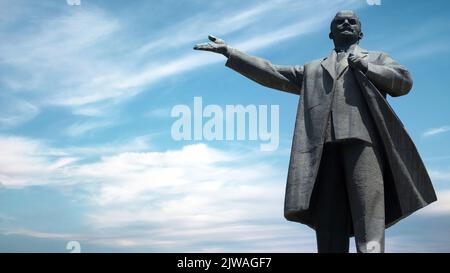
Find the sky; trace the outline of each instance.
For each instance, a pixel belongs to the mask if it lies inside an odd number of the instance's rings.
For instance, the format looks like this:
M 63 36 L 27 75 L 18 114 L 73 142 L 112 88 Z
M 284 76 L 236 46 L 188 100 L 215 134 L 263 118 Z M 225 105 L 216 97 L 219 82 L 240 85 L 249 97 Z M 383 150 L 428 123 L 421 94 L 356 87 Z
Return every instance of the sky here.
M 445 0 L 422 1 L 382 0 L 380 5 L 370 5 L 364 0 L 274 0 L 270 1 L 168 0 L 157 1 L 81 0 L 79 5 L 68 5 L 67 0 L 0 0 L 0 170 L 0 252 L 69 252 L 68 242 L 77 241 L 83 252 L 316 252 L 315 232 L 306 226 L 284 220 L 283 214 L 284 194 L 298 96 L 263 87 L 226 68 L 224 56 L 191 50 L 194 44 L 207 41 L 208 34 L 216 35 L 232 46 L 279 64 L 297 65 L 328 56 L 333 47 L 328 37 L 330 20 L 340 9 L 354 9 L 360 16 L 365 37 L 359 46 L 369 50 L 383 51 L 408 68 L 414 80 L 414 87 L 408 96 L 387 99 L 414 140 L 432 179 L 439 201 L 403 220 L 386 231 L 386 252 L 450 252 L 450 87 L 450 2 Z M 216 105 L 223 109 L 228 105 L 279 105 L 279 146 L 271 151 L 261 151 L 262 140 L 175 140 L 170 133 L 176 119 L 170 113 L 177 104 L 193 107 L 195 97 L 200 97 L 204 105 Z

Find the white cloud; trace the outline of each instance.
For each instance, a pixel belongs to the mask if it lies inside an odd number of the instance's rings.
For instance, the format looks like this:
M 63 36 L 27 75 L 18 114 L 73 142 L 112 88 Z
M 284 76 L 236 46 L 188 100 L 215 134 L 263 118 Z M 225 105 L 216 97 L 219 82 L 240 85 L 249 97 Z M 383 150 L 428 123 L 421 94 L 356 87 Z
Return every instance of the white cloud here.
M 92 151 L 77 148 L 53 149 L 37 141 L 14 137 L 1 137 L 0 148 L 4 152 L 0 158 L 0 175 L 10 177 L 5 186 L 12 187 L 32 185 L 30 178 L 39 177 L 47 180 L 46 184 L 57 185 L 59 181 L 71 181 L 65 186 L 82 187 L 82 193 L 73 190 L 65 193 L 67 199 L 80 200 L 90 208 L 84 212 L 83 225 L 89 228 L 71 234 L 50 232 L 22 227 L 18 231 L 2 230 L 2 234 L 15 234 L 55 240 L 82 240 L 82 244 L 99 245 L 123 250 L 144 249 L 162 252 L 169 251 L 228 252 L 233 251 L 268 252 L 315 251 L 315 237 L 313 231 L 302 225 L 287 222 L 282 218 L 285 176 L 286 170 L 275 167 L 259 155 L 224 151 L 201 144 L 191 145 L 178 149 L 159 152 L 149 151 L 148 136 L 128 141 L 128 148 L 136 147 L 144 150 L 130 152 L 118 146 L 116 152 L 111 144 L 111 151 L 105 147 L 98 149 L 97 155 L 104 153 L 103 157 L 85 162 L 80 154 L 88 155 L 95 152 L 95 147 L 91 147 Z M 417 213 L 424 216 L 450 215 L 450 191 L 438 191 L 438 201 Z M 391 251 L 401 251 L 405 246 L 403 237 L 388 239 Z
M 433 203 L 430 205 L 426 207 L 419 212 L 420 215 L 428 215 L 426 216 L 435 215 L 450 215 L 450 190 L 440 190 L 442 191 L 437 191 L 437 195 L 438 201 Z
M 279 170 L 259 159 L 214 149 L 203 144 L 185 146 L 179 150 L 160 152 L 122 153 L 102 158 L 96 162 L 75 167 L 70 172 L 72 176 L 82 179 L 94 179 L 98 185 L 90 194 L 90 201 L 95 204 L 88 214 L 88 221 L 94 230 L 108 230 L 114 239 L 90 238 L 95 242 L 111 246 L 134 247 L 154 247 L 160 251 L 206 251 L 211 248 L 224 251 L 237 250 L 235 243 L 242 244 L 250 251 L 310 251 L 314 243 L 314 236 L 309 236 L 296 243 L 292 242 L 292 238 L 305 236 L 306 228 L 288 224 L 283 219 L 284 177 L 285 170 Z
M 72 240 L 79 239 L 79 236 L 74 234 L 54 233 L 48 232 L 44 232 L 27 229 L 24 229 L 20 228 L 22 229 L 13 230 L 9 231 L 5 230 L 1 232 L 2 234 L 7 235 L 21 235 L 28 236 L 36 238 L 53 239 L 59 239 Z
M 91 164 L 81 165 L 71 171 L 74 176 L 96 178 L 108 182 L 104 184 L 95 198 L 98 203 L 104 205 L 111 203 L 129 202 L 133 200 L 145 198 L 145 194 L 141 197 L 141 193 L 149 192 L 153 195 L 167 196 L 171 194 L 177 195 L 189 189 L 196 189 L 199 195 L 197 201 L 208 197 L 203 193 L 220 188 L 229 182 L 237 183 L 237 176 L 241 180 L 247 179 L 252 180 L 259 176 L 259 172 L 268 166 L 255 165 L 247 170 L 231 166 L 225 166 L 217 167 L 216 164 L 223 164 L 237 161 L 238 157 L 210 148 L 202 144 L 185 147 L 178 151 L 139 153 L 122 153 L 101 158 L 101 160 Z M 246 183 L 235 187 L 245 189 Z M 192 202 L 189 198 L 186 202 Z
M 444 133 L 450 131 L 450 126 L 441 126 L 443 127 L 436 128 L 432 128 L 425 131 L 422 135 L 424 137 L 429 137 Z
M 70 155 L 78 157 L 87 158 L 97 158 L 101 156 L 106 156 L 115 155 L 119 153 L 132 152 L 138 152 L 147 151 L 153 147 L 151 141 L 153 137 L 158 134 L 147 134 L 149 135 L 135 136 L 128 138 L 120 139 L 113 141 L 100 144 L 93 145 L 79 146 L 71 146 L 65 147 L 59 152 L 65 155 Z
M 144 135 L 95 146 L 76 147 L 54 148 L 41 141 L 23 137 L 0 135 L 0 168 L 0 182 L 3 186 L 20 188 L 35 185 L 56 185 L 63 182 L 66 184 L 75 184 L 80 181 L 72 180 L 66 180 L 70 178 L 69 167 L 80 160 L 97 158 L 100 154 L 105 156 L 126 151 L 140 151 L 147 150 L 151 147 L 150 142 L 152 135 Z
M 0 148 L 4 151 L 0 157 L 0 176 L 5 187 L 22 187 L 39 184 L 34 182 L 37 178 L 42 184 L 57 185 L 63 180 L 66 187 L 84 188 L 81 194 L 76 191 L 65 191 L 66 198 L 83 201 L 90 209 L 85 212 L 84 225 L 109 236 L 104 236 L 94 232 L 83 231 L 77 234 L 50 233 L 23 227 L 20 234 L 33 237 L 55 239 L 81 239 L 90 244 L 99 244 L 111 247 L 153 247 L 162 251 L 207 251 L 212 248 L 225 251 L 235 250 L 262 251 L 309 251 L 314 244 L 314 236 L 305 232 L 307 228 L 289 224 L 283 220 L 283 204 L 285 180 L 285 169 L 280 170 L 264 162 L 261 157 L 253 158 L 241 153 L 226 152 L 200 144 L 186 146 L 181 149 L 158 152 L 118 152 L 85 162 L 77 149 L 53 149 L 37 141 L 14 137 L 1 137 Z M 295 237 L 303 238 L 298 243 L 291 242 Z M 239 248 L 229 242 L 233 242 L 244 245 Z
M 430 176 L 432 181 L 439 181 L 450 182 L 450 171 L 431 170 L 430 170 L 429 173 Z
M 3 153 L 0 153 L 0 182 L 3 186 L 10 187 L 22 187 L 26 186 L 48 184 L 57 181 L 60 174 L 58 173 L 61 168 L 77 160 L 76 158 L 62 154 L 57 155 L 51 152 L 51 149 L 37 141 L 24 138 L 16 137 L 0 136 L 0 149 Z

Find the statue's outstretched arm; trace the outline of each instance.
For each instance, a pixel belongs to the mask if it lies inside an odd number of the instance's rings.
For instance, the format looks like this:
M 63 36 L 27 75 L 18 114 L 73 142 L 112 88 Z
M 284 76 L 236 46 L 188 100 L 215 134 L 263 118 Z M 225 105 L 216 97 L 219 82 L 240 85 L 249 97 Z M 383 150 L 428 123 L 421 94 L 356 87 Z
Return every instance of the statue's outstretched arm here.
M 270 62 L 261 58 L 249 55 L 229 46 L 221 39 L 210 35 L 209 37 L 210 43 L 198 44 L 193 49 L 200 50 L 209 51 L 222 54 L 228 58 L 226 65 L 227 66 L 254 81 L 267 87 L 299 95 L 301 91 L 303 76 L 303 66 L 284 66 L 274 65 Z

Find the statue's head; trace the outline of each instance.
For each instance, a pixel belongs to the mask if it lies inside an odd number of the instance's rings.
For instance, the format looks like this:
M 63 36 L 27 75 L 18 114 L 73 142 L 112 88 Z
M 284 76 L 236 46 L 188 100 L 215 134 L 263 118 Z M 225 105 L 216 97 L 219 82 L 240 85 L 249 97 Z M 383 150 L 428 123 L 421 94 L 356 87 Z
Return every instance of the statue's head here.
M 363 34 L 361 30 L 361 23 L 356 13 L 350 10 L 344 10 L 338 12 L 335 16 L 331 23 L 330 28 L 330 32 L 329 37 L 334 41 L 335 45 L 341 46 L 354 44 L 359 42 L 359 40 L 363 38 Z

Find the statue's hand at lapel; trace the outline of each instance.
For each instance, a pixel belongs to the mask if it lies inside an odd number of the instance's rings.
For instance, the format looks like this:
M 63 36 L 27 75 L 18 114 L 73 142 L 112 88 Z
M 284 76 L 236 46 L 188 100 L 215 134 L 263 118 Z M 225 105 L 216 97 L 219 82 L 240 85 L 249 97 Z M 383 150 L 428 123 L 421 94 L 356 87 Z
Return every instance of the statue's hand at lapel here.
M 348 59 L 348 63 L 351 68 L 355 70 L 359 70 L 366 74 L 368 70 L 368 65 L 367 56 L 366 54 L 356 53 L 350 53 Z

